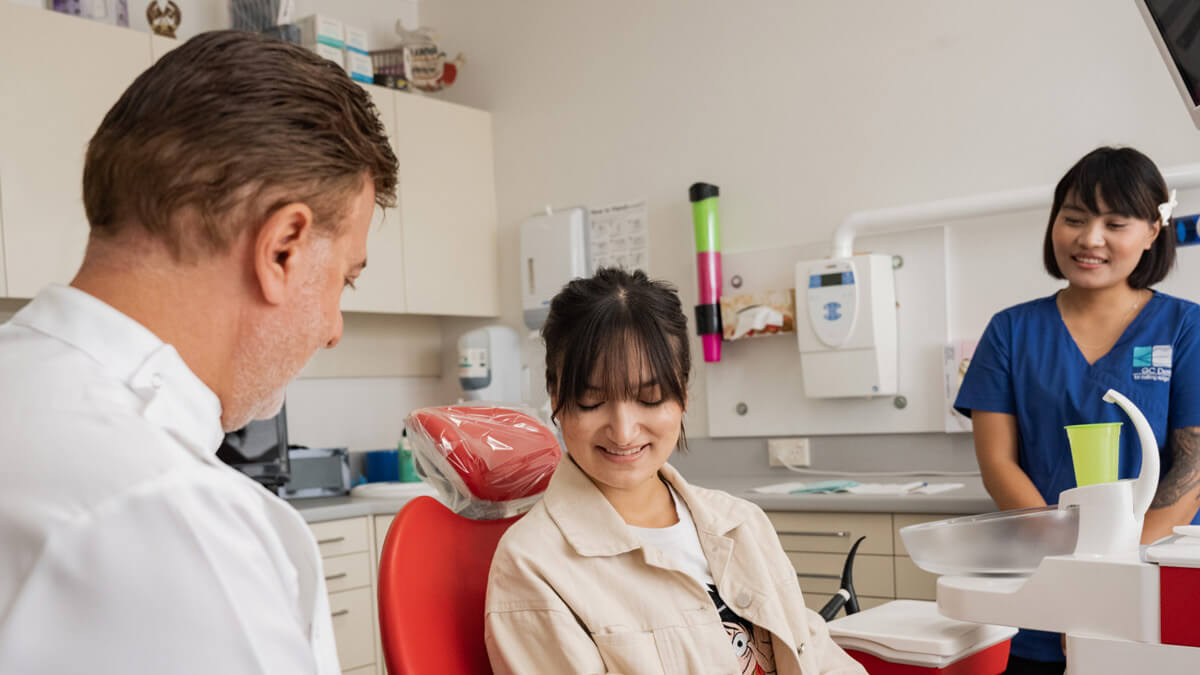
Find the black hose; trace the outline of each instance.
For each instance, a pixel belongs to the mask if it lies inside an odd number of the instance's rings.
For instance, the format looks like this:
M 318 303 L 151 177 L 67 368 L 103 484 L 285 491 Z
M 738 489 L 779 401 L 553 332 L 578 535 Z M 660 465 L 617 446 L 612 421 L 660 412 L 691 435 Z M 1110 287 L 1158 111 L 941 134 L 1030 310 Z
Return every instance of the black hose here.
M 858 547 L 866 537 L 862 536 L 857 539 L 848 553 L 843 569 L 839 590 L 818 612 L 824 620 L 830 621 L 844 605 L 847 615 L 857 613 L 860 609 L 857 596 L 853 586 L 853 565 Z

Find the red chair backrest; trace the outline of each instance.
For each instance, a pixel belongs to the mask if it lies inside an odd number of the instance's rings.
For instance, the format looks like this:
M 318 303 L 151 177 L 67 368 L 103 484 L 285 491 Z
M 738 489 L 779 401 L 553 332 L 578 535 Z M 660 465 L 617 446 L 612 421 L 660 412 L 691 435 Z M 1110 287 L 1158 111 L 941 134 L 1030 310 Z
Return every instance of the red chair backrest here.
M 393 521 L 386 536 L 381 557 L 378 597 L 382 641 L 386 664 L 391 675 L 491 675 L 491 671 L 484 643 L 484 602 L 490 565 L 500 537 L 520 516 L 499 520 L 473 520 L 457 515 L 433 498 L 422 496 L 407 503 Z

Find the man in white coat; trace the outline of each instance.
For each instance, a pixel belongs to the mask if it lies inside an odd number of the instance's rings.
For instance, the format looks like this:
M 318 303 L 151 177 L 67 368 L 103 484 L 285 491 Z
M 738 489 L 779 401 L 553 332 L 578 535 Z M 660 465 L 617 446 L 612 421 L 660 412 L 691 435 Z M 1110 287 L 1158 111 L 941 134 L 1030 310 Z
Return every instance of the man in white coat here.
M 226 30 L 200 35 L 176 48 L 137 78 L 108 113 L 87 147 L 82 195 L 91 231 L 84 260 L 71 284 L 48 286 L 0 328 L 0 673 L 244 673 L 339 673 L 320 559 L 314 540 L 297 511 L 214 457 L 224 432 L 279 412 L 285 387 L 318 348 L 335 346 L 341 334 L 340 296 L 366 265 L 366 240 L 375 205 L 393 204 L 397 163 L 370 99 L 339 67 L 296 46 Z

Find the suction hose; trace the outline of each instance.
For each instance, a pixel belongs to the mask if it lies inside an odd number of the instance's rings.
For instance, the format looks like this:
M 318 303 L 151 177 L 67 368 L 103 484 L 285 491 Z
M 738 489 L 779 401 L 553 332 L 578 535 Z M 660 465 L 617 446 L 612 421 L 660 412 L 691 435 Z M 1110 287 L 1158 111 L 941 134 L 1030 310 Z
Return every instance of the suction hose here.
M 856 593 L 852 582 L 853 565 L 858 547 L 866 537 L 862 536 L 857 539 L 848 553 L 843 569 L 839 590 L 818 612 L 825 621 L 830 621 L 837 615 L 838 611 L 845 607 L 847 615 L 857 613 L 860 609 Z

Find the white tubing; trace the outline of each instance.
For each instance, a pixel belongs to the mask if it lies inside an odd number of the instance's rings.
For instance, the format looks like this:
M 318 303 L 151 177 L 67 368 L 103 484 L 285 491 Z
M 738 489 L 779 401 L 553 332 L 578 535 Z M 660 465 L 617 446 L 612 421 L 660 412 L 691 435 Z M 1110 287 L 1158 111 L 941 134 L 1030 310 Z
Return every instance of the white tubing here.
M 1128 399 L 1117 391 L 1110 389 L 1104 395 L 1103 400 L 1118 405 L 1132 421 L 1137 432 L 1142 450 L 1142 462 L 1140 474 L 1133 486 L 1133 515 L 1136 520 L 1141 521 L 1149 507 L 1157 490 L 1160 473 L 1159 450 L 1156 438 L 1147 420 L 1137 407 Z
M 845 258 L 853 255 L 854 239 L 859 234 L 903 231 L 918 229 L 949 220 L 1049 207 L 1052 203 L 1053 185 L 1023 188 L 1000 192 L 987 193 L 904 206 L 853 212 L 835 229 L 831 258 Z M 1200 164 L 1189 164 L 1168 168 L 1162 172 L 1169 188 L 1184 189 L 1200 186 Z

